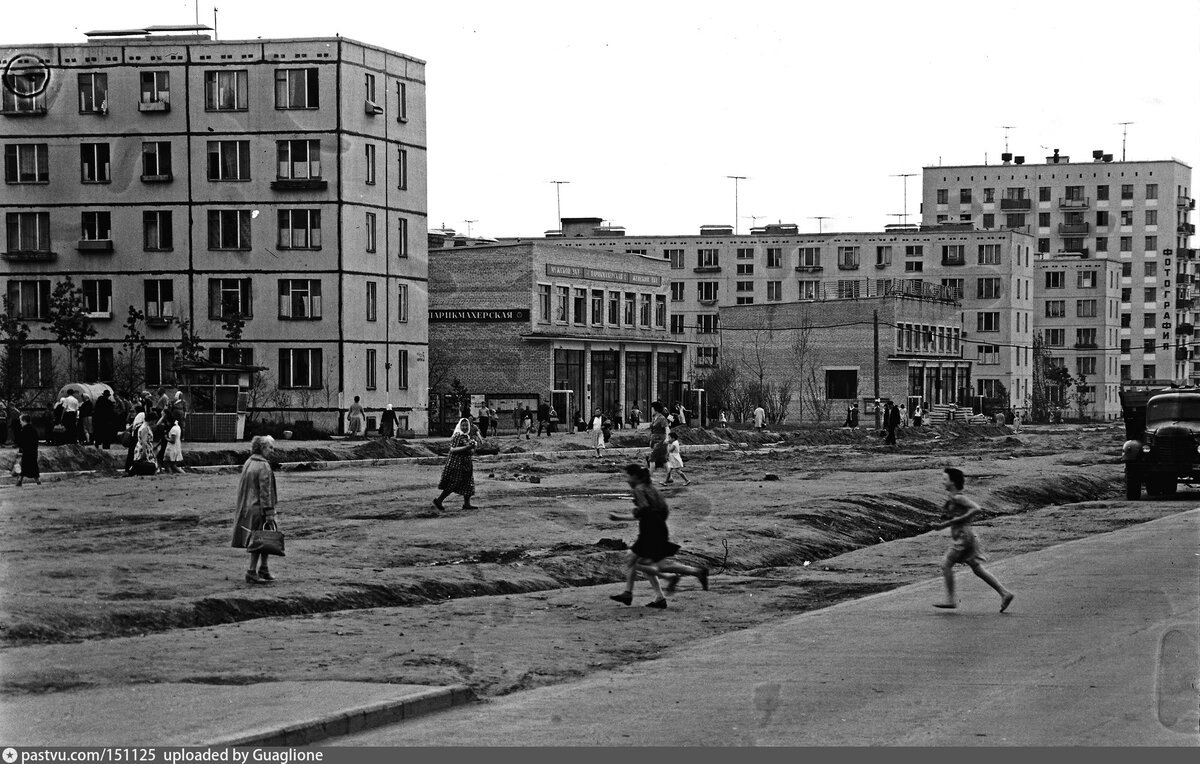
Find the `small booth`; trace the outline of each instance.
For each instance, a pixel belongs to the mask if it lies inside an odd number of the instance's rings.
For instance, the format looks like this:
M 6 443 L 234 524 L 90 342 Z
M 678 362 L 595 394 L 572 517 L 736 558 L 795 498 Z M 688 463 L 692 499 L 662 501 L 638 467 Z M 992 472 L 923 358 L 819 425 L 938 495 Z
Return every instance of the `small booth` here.
M 248 412 L 249 396 L 253 375 L 266 369 L 259 366 L 197 362 L 175 366 L 175 374 L 188 406 L 185 437 L 191 441 L 226 442 L 240 441 L 244 438 L 246 417 Z

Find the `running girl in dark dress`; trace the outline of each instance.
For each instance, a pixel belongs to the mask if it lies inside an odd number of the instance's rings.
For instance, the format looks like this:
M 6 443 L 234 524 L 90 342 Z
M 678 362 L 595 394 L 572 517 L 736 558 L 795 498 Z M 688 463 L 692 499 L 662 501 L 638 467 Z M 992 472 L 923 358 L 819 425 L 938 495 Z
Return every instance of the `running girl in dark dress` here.
M 667 521 L 669 510 L 665 501 L 652 484 L 649 470 L 642 465 L 630 465 L 625 468 L 628 483 L 633 490 L 633 501 L 635 508 L 631 516 L 609 514 L 610 521 L 637 521 L 639 525 L 638 538 L 632 546 L 627 563 L 626 589 L 622 594 L 610 596 L 613 600 L 629 606 L 632 602 L 632 594 L 637 574 L 641 573 L 650 583 L 657 598 L 646 606 L 657 609 L 666 609 L 667 603 L 658 579 L 664 574 L 674 574 L 674 578 L 667 589 L 672 590 L 680 575 L 696 576 L 704 590 L 708 589 L 708 568 L 685 565 L 671 559 L 681 548 L 670 541 Z

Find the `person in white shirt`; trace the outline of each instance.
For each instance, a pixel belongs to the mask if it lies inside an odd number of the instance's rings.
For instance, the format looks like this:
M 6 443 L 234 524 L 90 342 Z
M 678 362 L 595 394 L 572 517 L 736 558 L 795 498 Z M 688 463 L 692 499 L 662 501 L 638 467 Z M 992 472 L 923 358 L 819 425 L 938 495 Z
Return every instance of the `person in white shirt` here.
M 763 407 L 760 405 L 754 409 L 753 415 L 756 429 L 760 430 L 764 429 L 766 417 L 766 413 Z

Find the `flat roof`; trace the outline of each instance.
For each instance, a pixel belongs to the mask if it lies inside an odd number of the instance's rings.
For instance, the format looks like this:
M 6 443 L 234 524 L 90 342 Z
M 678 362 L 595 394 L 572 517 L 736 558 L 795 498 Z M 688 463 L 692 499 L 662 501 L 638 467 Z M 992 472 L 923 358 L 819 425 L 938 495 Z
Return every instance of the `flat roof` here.
M 503 237 L 502 243 L 508 245 L 520 243 L 589 242 L 599 241 L 610 242 L 632 242 L 649 239 L 693 239 L 701 241 L 722 241 L 727 240 L 812 238 L 831 239 L 841 237 L 877 236 L 882 237 L 907 236 L 972 235 L 1016 235 L 1033 237 L 1033 234 L 1009 229 L 978 229 L 974 230 L 916 230 L 841 232 L 734 234 L 708 235 L 702 234 L 681 234 L 677 235 L 665 234 L 627 234 L 623 236 L 599 236 L 541 237 L 521 238 Z
M 37 48 L 74 48 L 92 46 L 177 44 L 194 45 L 260 45 L 270 43 L 342 42 L 391 55 L 425 65 L 427 61 L 395 50 L 349 38 L 337 36 L 331 37 L 271 38 L 233 40 L 216 40 L 188 37 L 182 40 L 168 36 L 160 37 L 148 37 L 133 36 L 129 37 L 113 37 L 75 42 L 41 43 L 23 43 L 0 46 L 11 51 L 24 47 Z M 166 27 L 154 27 L 134 30 L 114 30 L 114 32 L 127 31 L 134 35 L 146 34 L 152 30 L 162 30 Z M 112 34 L 101 30 L 91 34 Z
M 1105 162 L 1090 160 L 1090 154 L 1088 159 L 1056 163 L 1048 162 L 1035 163 L 1027 162 L 1020 164 L 1013 163 L 1005 164 L 934 165 L 924 166 L 922 170 L 977 169 L 991 169 L 1006 168 L 1011 169 L 1025 167 L 1070 167 L 1101 166 L 1161 164 L 1175 163 L 1191 169 L 1191 165 L 1179 159 L 1174 157 L 1157 160 L 1132 160 Z

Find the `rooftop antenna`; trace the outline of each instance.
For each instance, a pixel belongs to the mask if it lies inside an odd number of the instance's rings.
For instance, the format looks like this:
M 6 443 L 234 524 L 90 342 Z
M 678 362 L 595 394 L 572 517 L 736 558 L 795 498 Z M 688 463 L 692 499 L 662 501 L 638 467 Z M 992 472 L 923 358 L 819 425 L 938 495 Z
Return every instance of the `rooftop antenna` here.
M 1016 128 L 1016 126 L 1005 125 L 1000 127 L 1004 130 L 1005 153 L 1010 153 L 1009 144 L 1009 131 Z
M 1123 127 L 1122 136 L 1122 162 L 1126 161 L 1126 141 L 1128 125 L 1135 124 L 1131 121 L 1115 123 Z
M 200 22 L 199 0 L 194 0 L 195 18 L 195 23 L 198 27 Z
M 472 235 L 472 225 L 476 222 L 480 222 L 476 219 L 474 220 L 463 220 L 467 225 L 467 233 L 469 239 Z
M 902 219 L 907 217 L 902 213 L 891 213 L 888 215 L 897 219 L 897 224 L 904 223 L 902 224 L 907 225 L 907 221 Z
M 916 173 L 908 173 L 906 174 L 894 174 L 890 177 L 901 177 L 903 180 L 903 210 L 904 224 L 907 224 L 907 179 L 916 175 Z
M 739 216 L 739 181 L 748 178 L 745 176 L 725 176 L 729 179 L 733 179 L 735 188 L 735 235 L 738 235 L 739 231 L 738 214 Z
M 831 216 L 810 216 L 809 219 L 814 219 L 818 220 L 819 229 L 818 233 L 820 234 L 823 233 L 823 220 L 827 219 L 831 219 Z
M 769 216 L 759 216 L 750 215 L 746 216 L 743 216 L 743 219 L 752 219 L 752 227 L 757 227 L 757 221 L 760 219 L 765 219 Z
M 213 14 L 213 37 L 214 41 L 219 39 L 217 30 L 218 8 L 214 5 Z
M 561 229 L 562 224 L 561 205 L 561 186 L 570 183 L 570 181 L 555 180 L 549 182 L 556 186 L 557 217 L 556 228 Z

